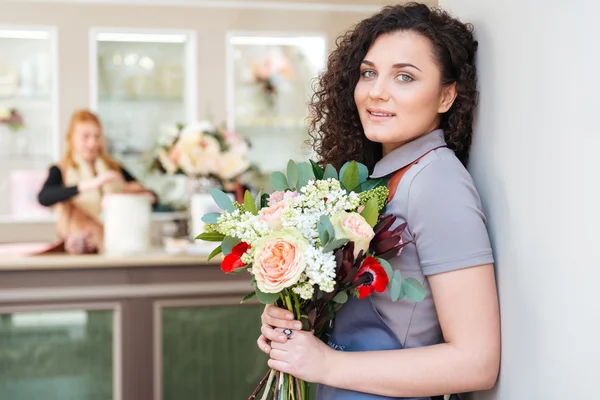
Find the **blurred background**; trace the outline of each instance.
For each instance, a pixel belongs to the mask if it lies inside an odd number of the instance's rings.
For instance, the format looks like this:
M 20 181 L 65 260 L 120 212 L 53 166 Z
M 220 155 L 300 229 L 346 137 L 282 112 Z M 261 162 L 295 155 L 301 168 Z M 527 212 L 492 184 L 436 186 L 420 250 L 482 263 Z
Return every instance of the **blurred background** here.
M 218 186 L 235 197 L 242 190 L 269 190 L 268 173 L 284 169 L 287 160 L 305 161 L 311 155 L 306 124 L 312 80 L 323 70 L 337 36 L 390 1 L 348 0 L 216 0 L 0 0 L 0 122 L 0 195 L 0 399 L 13 400 L 229 400 L 246 399 L 266 371 L 265 357 L 256 350 L 261 305 L 238 302 L 250 289 L 245 276 L 224 276 L 216 262 L 205 260 L 209 249 L 190 240 L 199 230 L 198 214 L 207 211 L 206 188 Z M 598 241 L 599 208 L 597 94 L 600 89 L 598 70 L 599 5 L 591 1 L 515 0 L 489 2 L 470 0 L 427 1 L 473 23 L 480 46 L 477 59 L 481 95 L 469 168 L 482 198 L 494 249 L 502 313 L 503 346 L 501 378 L 493 391 L 471 395 L 474 400 L 596 399 L 600 303 L 595 296 L 600 271 L 594 249 Z M 49 170 L 65 154 L 65 135 L 73 111 L 88 108 L 100 117 L 110 154 L 160 199 L 149 215 L 148 241 L 135 254 L 38 255 L 57 239 L 55 215 L 36 198 Z M 217 175 L 180 163 L 172 150 L 185 127 L 196 133 L 242 144 Z M 125 218 L 109 230 L 113 236 L 135 227 Z

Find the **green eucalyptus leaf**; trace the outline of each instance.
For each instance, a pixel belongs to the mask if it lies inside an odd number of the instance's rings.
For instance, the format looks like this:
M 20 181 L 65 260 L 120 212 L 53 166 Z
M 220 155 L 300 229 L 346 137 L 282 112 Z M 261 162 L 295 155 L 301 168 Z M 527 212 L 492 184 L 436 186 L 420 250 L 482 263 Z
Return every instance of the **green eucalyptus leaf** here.
M 318 223 L 318 228 L 319 238 L 322 245 L 322 246 L 326 246 L 330 239 L 329 233 L 324 225 L 320 223 Z
M 296 188 L 298 181 L 299 175 L 298 166 L 293 160 L 289 160 L 287 167 L 287 179 L 288 187 L 291 188 Z
M 231 212 L 235 211 L 235 208 L 230 197 L 222 191 L 214 188 L 209 188 L 209 192 L 218 206 L 224 211 Z
M 233 247 L 234 247 L 241 242 L 238 238 L 227 236 L 223 239 L 222 245 L 221 245 L 223 253 L 225 256 L 230 254 L 232 251 Z
M 226 236 L 222 234 L 217 232 L 204 232 L 195 237 L 195 240 L 200 240 L 212 242 L 221 242 L 225 237 Z
M 255 297 L 256 295 L 256 291 L 254 291 L 245 296 L 244 297 L 240 302 L 241 303 L 243 303 Z
M 328 232 L 329 234 L 330 240 L 334 239 L 335 237 L 335 230 L 331 222 L 331 221 L 327 215 L 322 215 L 319 220 L 319 223 L 323 225 Z
M 275 171 L 271 173 L 270 178 L 270 183 L 274 190 L 279 191 L 284 191 L 288 189 L 288 182 L 286 177 L 282 172 L 278 171 Z
M 211 261 L 213 258 L 222 253 L 222 246 L 220 245 L 214 249 L 209 255 L 208 257 L 208 261 Z
M 310 160 L 310 162 L 315 178 L 315 179 L 319 180 L 323 179 L 324 173 L 324 169 L 317 164 L 317 163 L 312 160 Z
M 377 224 L 379 215 L 378 204 L 377 199 L 373 197 L 368 200 L 361 214 L 365 219 L 370 226 L 373 227 Z
M 244 206 L 246 210 L 246 211 L 251 212 L 253 215 L 257 215 L 258 213 L 255 201 L 254 200 L 251 193 L 247 190 L 246 189 L 244 196 Z
M 331 251 L 332 251 L 343 246 L 344 245 L 349 242 L 349 239 L 344 238 L 342 239 L 330 239 L 329 243 L 323 247 L 322 253 L 323 252 L 324 253 Z
M 256 288 L 256 295 L 259 301 L 264 304 L 272 304 L 276 302 L 279 298 L 279 293 L 265 293 Z
M 399 270 L 395 270 L 393 276 L 391 284 L 391 297 L 392 301 L 397 301 L 400 299 L 402 288 L 402 284 L 401 275 Z
M 357 163 L 354 161 L 345 164 L 340 173 L 341 182 L 344 188 L 349 191 L 350 191 L 359 185 L 359 172 Z
M 366 165 L 357 162 L 358 169 L 359 173 L 359 185 L 363 184 L 364 183 L 368 180 L 369 175 L 369 171 Z
M 212 224 L 216 224 L 218 221 L 218 219 L 221 215 L 221 213 L 208 213 L 204 215 L 203 216 L 201 220 L 206 223 Z
M 333 301 L 339 304 L 345 304 L 348 300 L 348 295 L 346 291 L 341 291 L 335 295 L 333 299 Z
M 402 281 L 402 287 L 407 297 L 411 300 L 417 302 L 422 301 L 426 295 L 426 291 L 423 285 L 418 281 L 414 278 L 410 277 Z
M 328 180 L 326 179 L 332 178 L 337 180 L 338 178 L 338 174 L 336 170 L 332 165 L 328 164 L 327 165 L 324 173 L 323 180 Z
M 304 162 L 298 164 L 299 176 L 298 183 L 296 187 L 298 191 L 303 187 L 307 185 L 310 180 L 315 180 L 315 175 L 312 169 L 310 164 Z
M 386 260 L 382 258 L 376 258 L 378 262 L 384 269 L 388 277 L 388 282 L 392 282 L 391 281 L 393 277 L 393 269 L 389 262 Z

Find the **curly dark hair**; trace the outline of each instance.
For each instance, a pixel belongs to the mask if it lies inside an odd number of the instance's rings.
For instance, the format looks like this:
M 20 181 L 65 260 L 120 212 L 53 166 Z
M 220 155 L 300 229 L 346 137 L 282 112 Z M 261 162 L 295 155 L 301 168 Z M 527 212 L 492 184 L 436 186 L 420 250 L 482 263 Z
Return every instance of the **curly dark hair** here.
M 422 35 L 431 41 L 435 58 L 440 66 L 442 85 L 456 84 L 457 96 L 452 106 L 440 119 L 440 128 L 444 129 L 446 142 L 463 164 L 467 165 L 471 141 L 473 117 L 478 98 L 476 71 L 474 60 L 478 44 L 473 37 L 473 26 L 459 21 L 441 9 L 431 9 L 424 4 L 409 3 L 403 5 L 387 6 L 380 12 L 362 21 L 336 41 L 337 48 L 329 56 L 326 71 L 312 84 L 315 91 L 309 106 L 310 111 L 309 126 L 311 141 L 321 163 L 329 163 L 339 169 L 350 158 L 367 165 L 370 171 L 382 156 L 382 145 L 366 139 L 354 99 L 354 89 L 360 77 L 360 66 L 370 47 L 380 35 L 398 31 L 411 31 Z

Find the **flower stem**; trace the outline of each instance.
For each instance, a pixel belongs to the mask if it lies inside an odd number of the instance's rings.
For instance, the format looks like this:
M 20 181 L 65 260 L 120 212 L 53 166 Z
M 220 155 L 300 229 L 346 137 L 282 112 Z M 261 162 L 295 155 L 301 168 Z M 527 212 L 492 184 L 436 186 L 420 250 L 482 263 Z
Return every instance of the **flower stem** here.
M 273 370 L 272 369 L 267 372 L 267 373 L 262 379 L 257 387 L 256 387 L 251 395 L 248 400 L 254 400 L 260 391 L 265 385 L 266 383 L 265 394 L 269 390 L 272 378 L 271 375 L 273 374 Z

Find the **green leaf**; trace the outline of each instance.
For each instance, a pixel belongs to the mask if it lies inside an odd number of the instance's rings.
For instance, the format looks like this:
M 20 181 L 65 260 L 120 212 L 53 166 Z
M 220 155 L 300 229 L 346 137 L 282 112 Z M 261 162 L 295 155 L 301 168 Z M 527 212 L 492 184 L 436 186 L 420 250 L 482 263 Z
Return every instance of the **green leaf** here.
M 208 257 L 208 261 L 209 261 L 218 255 L 222 253 L 222 246 L 220 245 L 214 249 L 209 255 Z
M 225 256 L 230 254 L 232 251 L 233 247 L 234 247 L 241 242 L 238 238 L 227 236 L 223 239 L 222 245 L 221 245 L 223 253 Z
M 319 223 L 318 224 L 318 230 L 320 241 L 322 245 L 322 246 L 326 246 L 330 239 L 329 234 L 326 228 L 323 224 Z
M 212 242 L 221 242 L 225 237 L 226 236 L 222 234 L 217 232 L 204 232 L 195 237 L 195 240 L 200 240 Z
M 324 246 L 322 252 L 324 253 L 335 250 L 336 249 L 344 245 L 349 242 L 349 239 L 343 238 L 344 239 L 340 239 L 330 240 L 328 244 Z
M 315 175 L 309 163 L 304 162 L 299 164 L 298 163 L 299 175 L 298 183 L 296 187 L 298 191 L 303 187 L 307 185 L 309 181 L 316 179 Z
M 335 230 L 331 222 L 331 221 L 327 215 L 322 215 L 319 220 L 319 223 L 322 224 L 329 234 L 330 240 L 334 239 L 335 237 Z
M 287 181 L 289 188 L 296 188 L 296 187 L 298 183 L 298 167 L 296 163 L 292 160 L 289 160 L 287 167 Z
M 357 162 L 358 169 L 359 173 L 359 185 L 360 185 L 364 183 L 368 180 L 369 175 L 369 171 L 366 165 Z
M 279 191 L 284 191 L 288 189 L 288 183 L 287 179 L 283 173 L 279 171 L 275 171 L 271 173 L 270 178 L 270 183 L 274 190 Z
M 334 296 L 333 301 L 340 304 L 344 304 L 346 303 L 348 299 L 348 295 L 346 291 L 340 291 L 340 292 L 335 295 L 337 296 Z
M 235 211 L 235 208 L 230 197 L 222 191 L 214 188 L 209 188 L 209 192 L 218 206 L 225 211 L 231 212 Z
M 244 206 L 246 210 L 246 211 L 251 212 L 253 215 L 257 215 L 258 213 L 255 201 L 254 200 L 251 193 L 247 190 L 246 189 L 244 196 Z
M 379 215 L 378 203 L 376 198 L 372 197 L 367 202 L 361 214 L 365 219 L 370 226 L 373 227 L 377 224 Z
M 390 283 L 393 277 L 393 269 L 391 265 L 390 265 L 388 261 L 382 258 L 376 258 L 378 262 L 384 269 L 388 277 Z
M 340 173 L 341 182 L 344 188 L 350 191 L 356 187 L 359 183 L 359 172 L 357 163 L 354 161 L 345 164 Z
M 261 207 L 259 208 L 264 208 L 268 206 L 269 194 L 265 193 L 263 193 L 261 197 L 260 203 L 261 201 Z
M 244 297 L 240 302 L 241 303 L 243 303 L 251 299 L 256 296 L 256 291 L 254 291 L 245 296 Z
M 387 184 L 387 180 L 382 178 L 380 179 L 369 179 L 358 186 L 354 191 L 360 193 L 360 192 L 364 192 L 375 188 L 381 186 L 386 186 Z
M 393 276 L 391 284 L 391 297 L 392 301 L 397 301 L 400 299 L 402 288 L 402 284 L 401 275 L 399 270 L 395 270 Z
M 424 299 L 426 295 L 426 291 L 422 284 L 414 278 L 410 277 L 402 281 L 402 287 L 408 298 L 413 301 L 418 302 Z
M 310 162 L 314 175 L 317 180 L 319 180 L 323 179 L 324 174 L 324 170 L 318 164 L 312 160 L 310 160 Z
M 338 179 L 338 174 L 336 170 L 332 165 L 328 164 L 327 165 L 323 176 L 323 180 L 330 179 L 328 178 Z
M 212 224 L 216 224 L 218 222 L 218 218 L 222 215 L 219 213 L 208 213 L 204 215 L 203 216 L 201 220 L 206 223 Z
M 261 201 L 263 193 L 261 189 L 257 194 L 256 198 L 255 199 L 255 206 L 258 212 L 262 207 Z
M 276 302 L 279 298 L 279 293 L 264 293 L 257 288 L 256 289 L 256 295 L 259 301 L 264 304 L 272 304 Z

